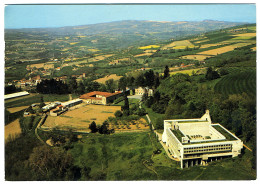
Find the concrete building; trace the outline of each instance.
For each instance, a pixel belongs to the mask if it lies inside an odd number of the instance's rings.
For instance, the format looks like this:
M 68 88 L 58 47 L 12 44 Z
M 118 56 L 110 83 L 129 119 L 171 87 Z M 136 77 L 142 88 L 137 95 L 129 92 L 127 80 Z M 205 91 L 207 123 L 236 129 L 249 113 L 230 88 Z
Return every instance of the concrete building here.
M 153 89 L 149 89 L 148 87 L 142 88 L 144 87 L 139 87 L 135 89 L 135 95 L 142 95 L 146 93 L 147 91 L 148 95 L 149 96 L 153 96 Z
M 212 124 L 210 116 L 208 109 L 205 114 L 201 118 L 195 119 L 184 119 L 168 120 L 164 120 L 164 131 L 162 137 L 162 141 L 165 143 L 173 157 L 179 159 L 181 162 L 181 168 L 183 168 L 195 165 L 204 165 L 212 161 L 221 159 L 225 157 L 235 157 L 239 155 L 243 146 L 243 142 L 237 137 L 221 125 L 219 124 Z
M 85 102 L 89 104 L 99 104 L 106 105 L 110 103 L 113 103 L 113 101 L 122 95 L 124 94 L 120 91 L 113 93 L 105 92 L 95 91 L 93 92 L 87 93 L 80 96 L 80 100 L 81 99 Z

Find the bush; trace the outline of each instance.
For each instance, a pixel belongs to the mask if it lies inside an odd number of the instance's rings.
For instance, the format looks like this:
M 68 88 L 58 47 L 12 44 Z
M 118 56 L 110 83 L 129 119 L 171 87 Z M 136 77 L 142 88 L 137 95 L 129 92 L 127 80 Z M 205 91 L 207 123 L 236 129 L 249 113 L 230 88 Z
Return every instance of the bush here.
M 115 117 L 120 118 L 118 117 L 122 117 L 123 113 L 119 110 L 118 110 L 114 113 Z

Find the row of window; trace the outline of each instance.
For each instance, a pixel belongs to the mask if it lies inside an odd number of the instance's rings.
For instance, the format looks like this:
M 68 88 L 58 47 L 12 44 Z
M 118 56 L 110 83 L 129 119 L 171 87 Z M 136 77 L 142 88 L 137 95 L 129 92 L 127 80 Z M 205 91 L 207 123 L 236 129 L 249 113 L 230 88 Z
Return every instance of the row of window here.
M 231 147 L 231 144 L 222 144 L 220 145 L 214 145 L 208 146 L 196 147 L 184 148 L 184 152 L 186 150 L 193 150 L 200 149 L 211 148 L 226 147 Z
M 194 150 L 184 151 L 184 153 L 194 153 L 201 152 L 216 151 L 231 150 L 231 147 L 223 147 L 219 148 L 214 148 L 210 149 L 198 150 Z

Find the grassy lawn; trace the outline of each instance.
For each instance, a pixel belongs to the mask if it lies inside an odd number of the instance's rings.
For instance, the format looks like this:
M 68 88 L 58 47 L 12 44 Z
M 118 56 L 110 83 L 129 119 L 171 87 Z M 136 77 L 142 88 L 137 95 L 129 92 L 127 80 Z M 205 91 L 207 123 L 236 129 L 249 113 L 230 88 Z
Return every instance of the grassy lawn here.
M 73 155 L 75 164 L 81 167 L 85 166 L 91 168 L 90 176 L 91 180 L 195 180 L 222 180 L 255 179 L 255 172 L 250 170 L 250 162 L 248 162 L 252 154 L 248 150 L 240 159 L 239 157 L 226 159 L 210 163 L 208 166 L 197 166 L 186 169 L 181 169 L 179 163 L 168 158 L 161 146 L 156 140 L 153 133 L 149 132 L 137 132 L 133 133 L 118 133 L 110 135 L 91 134 L 83 137 L 81 141 L 74 143 L 73 148 L 68 151 Z M 163 152 L 159 154 L 153 155 L 153 151 L 159 149 Z M 87 180 L 83 176 L 81 180 Z
M 165 117 L 164 116 L 164 114 L 160 114 L 153 111 L 152 108 L 150 108 L 146 107 L 143 103 L 142 105 L 143 109 L 144 107 L 145 109 L 148 114 L 150 118 L 152 123 L 155 123 L 156 119 L 161 118 Z

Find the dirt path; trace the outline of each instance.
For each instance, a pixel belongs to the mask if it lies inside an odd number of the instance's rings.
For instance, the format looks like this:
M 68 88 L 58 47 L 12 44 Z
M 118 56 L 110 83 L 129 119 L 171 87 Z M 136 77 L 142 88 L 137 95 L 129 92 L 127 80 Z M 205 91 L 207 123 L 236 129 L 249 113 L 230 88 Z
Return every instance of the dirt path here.
M 19 122 L 19 119 L 17 119 L 15 120 L 9 124 L 5 126 L 5 141 L 7 141 L 8 137 L 10 137 L 14 138 L 20 135 L 21 134 L 21 130 Z

